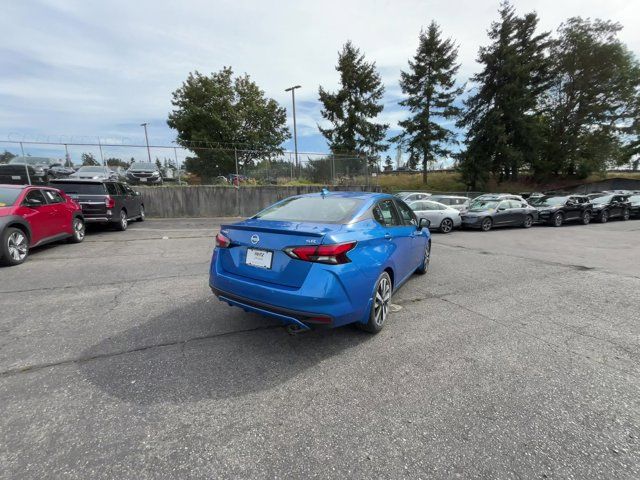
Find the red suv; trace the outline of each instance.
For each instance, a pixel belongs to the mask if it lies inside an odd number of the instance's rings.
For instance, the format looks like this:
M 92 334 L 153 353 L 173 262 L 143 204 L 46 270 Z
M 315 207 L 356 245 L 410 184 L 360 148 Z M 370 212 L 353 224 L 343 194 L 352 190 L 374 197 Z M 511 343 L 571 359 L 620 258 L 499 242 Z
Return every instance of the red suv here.
M 66 239 L 74 243 L 80 243 L 85 237 L 85 223 L 80 206 L 64 193 L 54 188 L 36 186 L 0 185 L 0 265 L 16 265 L 25 261 L 30 248 L 42 245 L 50 242 Z

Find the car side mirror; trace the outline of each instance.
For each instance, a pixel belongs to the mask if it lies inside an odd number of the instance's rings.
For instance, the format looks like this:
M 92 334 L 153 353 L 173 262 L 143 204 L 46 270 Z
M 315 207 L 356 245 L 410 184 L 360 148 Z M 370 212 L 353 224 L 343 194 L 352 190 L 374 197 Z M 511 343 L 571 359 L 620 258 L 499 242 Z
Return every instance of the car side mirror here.
M 430 226 L 430 220 L 426 218 L 420 218 L 418 226 L 418 231 L 420 231 L 426 228 L 428 229 Z

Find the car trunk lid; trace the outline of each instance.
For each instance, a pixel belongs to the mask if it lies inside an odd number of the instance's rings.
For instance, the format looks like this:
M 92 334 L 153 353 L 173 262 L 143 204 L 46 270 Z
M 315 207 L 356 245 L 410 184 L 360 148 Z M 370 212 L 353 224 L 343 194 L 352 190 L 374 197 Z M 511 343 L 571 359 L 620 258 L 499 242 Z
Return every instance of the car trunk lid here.
M 219 252 L 222 268 L 227 272 L 244 277 L 293 288 L 300 288 L 314 263 L 294 259 L 288 256 L 283 250 L 288 247 L 306 245 L 320 245 L 328 231 L 335 231 L 337 226 L 332 225 L 297 222 L 268 221 L 252 219 L 236 224 L 222 226 L 221 233 L 231 240 L 230 248 L 219 248 Z M 256 250 L 267 254 L 258 253 L 265 261 L 263 266 L 252 265 L 255 261 L 255 257 L 250 250 Z

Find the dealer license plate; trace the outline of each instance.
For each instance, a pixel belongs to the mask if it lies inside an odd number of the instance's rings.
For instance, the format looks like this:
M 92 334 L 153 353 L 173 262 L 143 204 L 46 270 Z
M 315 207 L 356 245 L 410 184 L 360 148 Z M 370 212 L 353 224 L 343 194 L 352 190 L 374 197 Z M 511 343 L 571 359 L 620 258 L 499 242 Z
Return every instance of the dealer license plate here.
M 267 269 L 271 269 L 273 252 L 270 251 L 253 249 L 247 249 L 246 264 L 253 266 Z

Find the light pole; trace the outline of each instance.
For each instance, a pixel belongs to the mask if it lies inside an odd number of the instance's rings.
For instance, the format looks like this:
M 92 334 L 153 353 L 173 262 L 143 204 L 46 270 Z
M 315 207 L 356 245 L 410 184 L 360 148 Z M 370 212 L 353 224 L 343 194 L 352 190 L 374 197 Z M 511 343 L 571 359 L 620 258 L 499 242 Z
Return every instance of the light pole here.
M 149 163 L 152 163 L 150 152 L 149 142 L 148 140 L 147 127 L 148 123 L 143 123 L 139 126 L 144 126 L 146 144 L 148 155 L 148 159 Z
M 292 95 L 293 115 L 294 139 L 294 145 L 295 159 L 296 167 L 299 167 L 297 140 L 296 112 L 295 107 L 295 89 L 301 88 L 301 85 L 296 85 L 289 88 L 285 89 L 286 93 L 290 91 Z

